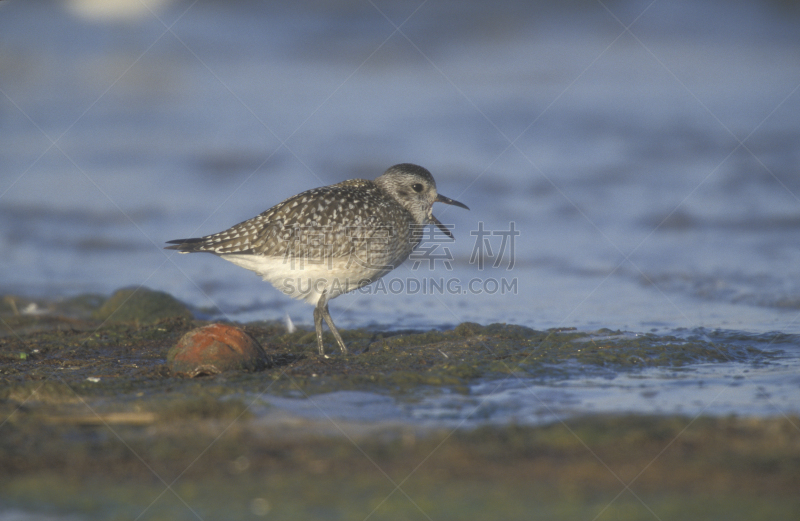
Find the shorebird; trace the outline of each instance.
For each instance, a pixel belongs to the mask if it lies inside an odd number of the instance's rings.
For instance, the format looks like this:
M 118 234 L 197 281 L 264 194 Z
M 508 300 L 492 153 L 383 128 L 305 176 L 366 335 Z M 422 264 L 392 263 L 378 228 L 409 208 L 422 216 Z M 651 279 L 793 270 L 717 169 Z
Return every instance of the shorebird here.
M 258 215 L 221 232 L 203 237 L 168 241 L 168 248 L 182 253 L 209 252 L 254 272 L 287 295 L 314 304 L 314 320 L 319 354 L 324 355 L 322 320 L 326 322 L 343 354 L 347 349 L 329 313 L 328 303 L 331 299 L 376 281 L 404 262 L 421 240 L 424 226 L 433 224 L 451 239 L 453 234 L 432 213 L 432 203 L 439 202 L 468 209 L 466 205 L 437 193 L 436 184 L 430 172 L 421 166 L 406 163 L 392 166 L 374 180 L 352 179 L 334 185 L 308 190 L 287 199 Z

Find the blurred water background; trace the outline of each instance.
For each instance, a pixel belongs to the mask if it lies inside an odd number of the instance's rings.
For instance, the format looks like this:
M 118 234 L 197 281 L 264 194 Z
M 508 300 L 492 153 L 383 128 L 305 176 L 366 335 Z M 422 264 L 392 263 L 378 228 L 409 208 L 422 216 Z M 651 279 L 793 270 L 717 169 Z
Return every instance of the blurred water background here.
M 168 240 L 214 233 L 253 216 L 300 191 L 356 177 L 374 178 L 393 163 L 414 162 L 431 169 L 441 193 L 470 205 L 470 212 L 437 204 L 434 214 L 454 228 L 455 242 L 441 244 L 430 258 L 409 262 L 386 277 L 385 285 L 335 299 L 330 311 L 339 327 L 444 328 L 465 321 L 515 323 L 539 329 L 558 327 L 656 332 L 728 330 L 758 335 L 774 331 L 800 335 L 800 9 L 795 1 L 579 1 L 557 2 L 401 1 L 290 2 L 186 0 L 114 2 L 5 0 L 0 9 L 0 293 L 52 299 L 142 285 L 174 294 L 208 318 L 244 321 L 290 317 L 297 324 L 311 325 L 311 306 L 291 300 L 243 269 L 207 255 L 179 255 L 161 249 Z M 772 390 L 782 395 L 780 411 L 796 410 L 800 397 L 798 336 L 780 341 L 786 357 Z M 749 400 L 758 402 L 764 381 L 753 381 Z M 721 379 L 753 368 L 720 368 Z

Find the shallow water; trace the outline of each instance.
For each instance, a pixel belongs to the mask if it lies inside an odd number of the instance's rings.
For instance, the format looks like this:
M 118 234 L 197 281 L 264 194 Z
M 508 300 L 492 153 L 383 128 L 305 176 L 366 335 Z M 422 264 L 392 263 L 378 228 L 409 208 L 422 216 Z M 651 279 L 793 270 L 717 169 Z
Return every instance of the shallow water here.
M 422 389 L 401 397 L 365 391 L 339 391 L 311 396 L 291 397 L 266 394 L 248 397 L 247 401 L 254 400 L 251 411 L 267 424 L 301 418 L 333 423 L 366 422 L 391 425 L 402 424 L 425 428 L 472 428 L 483 425 L 541 425 L 565 421 L 588 414 L 621 414 L 630 413 L 680 415 L 695 418 L 702 415 L 719 416 L 795 416 L 800 414 L 800 375 L 797 370 L 800 361 L 795 353 L 766 349 L 775 356 L 767 361 L 746 357 L 728 362 L 688 364 L 677 368 L 661 367 L 626 370 L 590 366 L 568 361 L 558 365 L 558 376 L 534 378 L 516 374 L 501 378 L 486 378 L 457 391 L 449 389 Z
M 287 5 L 247 2 L 171 2 L 127 18 L 89 19 L 65 2 L 0 2 L 0 89 L 3 172 L 0 176 L 0 292 L 54 298 L 142 285 L 166 291 L 199 309 L 202 317 L 243 321 L 290 318 L 295 323 L 311 325 L 311 307 L 286 298 L 251 274 L 211 256 L 179 256 L 161 249 L 167 240 L 216 232 L 247 218 L 300 191 L 354 177 L 373 178 L 394 162 L 418 162 L 433 171 L 441 193 L 470 205 L 471 211 L 437 206 L 437 217 L 454 227 L 455 243 L 440 245 L 445 259 L 404 264 L 378 285 L 333 301 L 330 311 L 339 327 L 444 328 L 466 321 L 516 323 L 540 329 L 566 327 L 672 334 L 681 328 L 731 331 L 800 333 L 800 126 L 800 17 L 782 3 L 607 2 L 555 8 L 528 2 L 407 4 Z M 775 365 L 754 367 L 737 363 L 539 381 L 516 380 L 482 382 L 467 396 L 431 396 L 411 405 L 389 404 L 403 422 L 541 422 L 579 413 L 631 411 L 763 415 L 796 413 L 800 397 L 798 343 L 781 346 L 788 356 Z M 385 397 L 373 396 L 354 408 L 379 411 Z M 512 225 L 520 234 L 503 248 L 502 238 Z M 339 407 L 346 411 L 352 395 L 341 395 Z
M 613 372 L 593 377 L 579 377 L 547 382 L 526 378 L 512 378 L 484 381 L 470 386 L 468 394 L 446 392 L 426 393 L 409 400 L 399 400 L 385 395 L 361 391 L 341 391 L 305 398 L 259 396 L 258 401 L 270 405 L 273 409 L 263 409 L 256 405 L 251 409 L 266 422 L 284 422 L 291 418 L 412 425 L 433 428 L 469 428 L 489 424 L 541 425 L 568 420 L 584 414 L 615 414 L 634 413 L 696 416 L 703 415 L 721 416 L 734 415 L 749 416 L 800 415 L 798 396 L 800 379 L 795 368 L 798 361 L 794 359 L 785 363 L 759 367 L 733 363 L 696 366 L 688 370 L 650 369 L 634 374 L 617 374 Z

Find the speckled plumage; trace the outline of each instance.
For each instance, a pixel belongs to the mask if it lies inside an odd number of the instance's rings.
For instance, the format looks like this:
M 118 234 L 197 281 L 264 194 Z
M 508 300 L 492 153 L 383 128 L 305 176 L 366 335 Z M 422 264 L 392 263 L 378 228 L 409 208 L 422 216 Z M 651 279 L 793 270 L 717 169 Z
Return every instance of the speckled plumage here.
M 438 201 L 467 208 L 463 204 L 437 194 L 435 181 L 427 170 L 416 165 L 400 164 L 392 167 L 374 181 L 356 179 L 306 191 L 285 200 L 259 215 L 218 233 L 200 238 L 173 240 L 167 249 L 176 249 L 182 253 L 209 252 L 257 273 L 287 295 L 316 304 L 315 321 L 319 351 L 323 354 L 321 320 L 325 320 L 343 352 L 347 351 L 327 311 L 327 301 L 377 280 L 406 260 L 421 239 L 422 226 L 433 223 L 451 235 L 432 214 L 432 204 Z

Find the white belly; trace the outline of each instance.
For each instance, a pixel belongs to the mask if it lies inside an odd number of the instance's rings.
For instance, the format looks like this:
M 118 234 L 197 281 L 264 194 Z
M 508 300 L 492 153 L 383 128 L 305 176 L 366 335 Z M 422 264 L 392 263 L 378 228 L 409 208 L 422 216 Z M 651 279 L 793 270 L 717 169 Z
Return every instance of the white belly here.
M 378 279 L 394 268 L 388 267 L 384 268 L 374 267 L 367 268 L 360 265 L 349 257 L 334 259 L 327 259 L 318 263 L 312 263 L 307 260 L 244 254 L 222 254 L 220 257 L 241 267 L 255 272 L 287 296 L 313 304 L 317 303 L 322 293 L 326 291 L 329 299 L 362 287 Z

